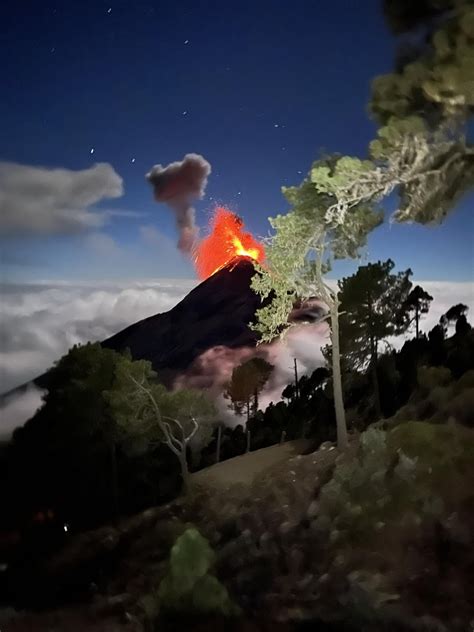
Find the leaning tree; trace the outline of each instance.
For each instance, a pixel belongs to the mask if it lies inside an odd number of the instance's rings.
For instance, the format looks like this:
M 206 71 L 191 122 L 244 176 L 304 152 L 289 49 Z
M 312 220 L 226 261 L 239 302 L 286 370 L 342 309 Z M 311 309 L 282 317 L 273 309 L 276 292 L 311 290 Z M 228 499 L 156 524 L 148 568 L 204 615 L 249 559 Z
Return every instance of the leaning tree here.
M 343 218 L 331 210 L 336 202 L 335 197 L 319 189 L 315 180 L 321 170 L 330 175 L 338 161 L 337 156 L 315 162 L 308 178 L 298 187 L 283 188 L 283 192 L 292 206 L 289 213 L 268 219 L 275 233 L 268 241 L 265 267 L 260 266 L 252 281 L 252 287 L 263 299 L 272 296 L 271 302 L 257 312 L 258 320 L 252 327 L 259 333 L 261 342 L 269 341 L 282 334 L 290 327 L 288 316 L 295 302 L 317 296 L 325 302 L 329 310 L 332 350 L 332 377 L 338 441 L 339 447 L 344 448 L 347 444 L 347 436 L 341 376 L 339 345 L 339 307 L 338 288 L 327 283 L 326 276 L 334 259 L 349 257 L 355 258 L 366 243 L 368 233 L 382 221 L 382 213 L 369 203 L 355 204 Z M 362 161 L 358 161 L 361 174 L 365 171 L 367 165 Z
M 370 143 L 368 159 L 362 160 L 356 157 L 338 156 L 315 162 L 309 174 L 300 186 L 282 189 L 292 207 L 288 214 L 269 219 L 275 234 L 269 239 L 268 266 L 254 278 L 253 287 L 263 297 L 274 296 L 272 304 L 260 310 L 256 328 L 267 341 L 287 328 L 287 319 L 295 298 L 316 295 L 326 302 L 330 310 L 333 382 L 339 445 L 344 446 L 347 442 L 341 382 L 338 322 L 339 295 L 325 281 L 324 275 L 332 258 L 356 256 L 369 231 L 382 220 L 376 209 L 392 193 L 398 197 L 398 206 L 391 219 L 398 222 L 440 223 L 455 206 L 460 197 L 474 185 L 474 148 L 468 138 L 469 122 L 474 106 L 474 7 L 471 0 L 426 0 L 423 11 L 413 11 L 411 0 L 401 0 L 399 9 L 392 0 L 385 1 L 389 23 L 397 33 L 408 32 L 425 20 L 426 37 L 417 39 L 421 44 L 404 57 L 399 57 L 395 71 L 374 79 L 370 110 L 379 125 L 376 139 Z
M 117 366 L 113 388 L 107 392 L 107 397 L 117 423 L 127 432 L 132 433 L 138 450 L 161 443 L 165 444 L 178 459 L 185 493 L 189 490 L 189 471 L 187 454 L 194 442 L 203 445 L 210 442 L 216 419 L 216 411 L 214 405 L 203 392 L 190 389 L 170 391 L 154 380 L 155 375 L 149 362 L 141 360 L 133 362 L 127 366 L 121 365 Z

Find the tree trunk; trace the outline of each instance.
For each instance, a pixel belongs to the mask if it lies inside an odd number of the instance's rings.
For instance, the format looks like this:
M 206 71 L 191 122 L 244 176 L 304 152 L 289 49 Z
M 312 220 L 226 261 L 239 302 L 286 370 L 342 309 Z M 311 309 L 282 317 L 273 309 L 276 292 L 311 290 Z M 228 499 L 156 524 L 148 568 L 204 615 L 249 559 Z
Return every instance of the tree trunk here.
M 371 357 L 369 370 L 371 375 L 374 394 L 374 402 L 376 415 L 378 420 L 382 418 L 382 413 L 380 397 L 380 392 L 377 368 L 378 356 L 378 343 L 372 336 L 370 341 L 371 349 Z
M 178 457 L 180 464 L 182 481 L 183 483 L 183 491 L 186 496 L 189 491 L 189 473 L 186 455 L 186 448 L 185 445 L 183 450 Z
M 419 309 L 418 302 L 416 302 L 415 309 L 415 314 L 416 334 L 416 339 L 420 338 L 419 337 Z
M 250 430 L 247 430 L 247 438 L 246 453 L 248 453 L 250 452 L 251 438 L 251 434 Z
M 110 482 L 111 488 L 112 505 L 113 521 L 117 523 L 119 516 L 119 505 L 118 482 L 118 471 L 117 464 L 116 445 L 113 441 L 109 444 L 110 464 L 110 472 L 111 478 Z
M 383 417 L 381 405 L 379 384 L 377 368 L 377 353 L 375 353 L 372 358 L 371 362 L 370 371 L 371 374 L 374 393 L 374 402 L 377 421 Z
M 258 392 L 258 388 L 256 387 L 254 391 L 253 411 L 253 416 L 256 416 L 258 411 L 259 401 Z
M 217 437 L 216 454 L 216 463 L 220 463 L 221 440 L 222 432 L 222 427 L 220 424 L 218 427 Z
M 339 330 L 338 313 L 339 302 L 336 293 L 331 310 L 331 331 L 332 353 L 332 367 L 333 389 L 337 431 L 337 441 L 339 449 L 344 449 L 348 446 L 347 429 L 345 415 L 341 377 L 340 356 Z
M 294 358 L 294 365 L 295 385 L 295 399 L 298 400 L 299 398 L 299 390 L 298 377 L 297 364 L 297 360 L 298 359 Z
M 247 400 L 246 406 L 247 416 L 247 423 L 249 422 L 250 416 L 250 396 Z
M 369 327 L 370 345 L 371 357 L 369 369 L 371 375 L 374 394 L 374 402 L 376 415 L 378 421 L 382 416 L 380 397 L 380 393 L 377 369 L 378 349 L 378 342 L 374 335 L 373 318 L 373 307 L 370 292 L 368 292 L 367 296 L 369 315 Z

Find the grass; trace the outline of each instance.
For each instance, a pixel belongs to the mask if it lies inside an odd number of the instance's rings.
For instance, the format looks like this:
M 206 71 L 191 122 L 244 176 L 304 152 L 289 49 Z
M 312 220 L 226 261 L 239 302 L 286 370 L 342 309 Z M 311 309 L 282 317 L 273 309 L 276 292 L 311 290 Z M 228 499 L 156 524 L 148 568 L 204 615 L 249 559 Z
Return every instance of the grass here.
M 302 453 L 309 446 L 309 442 L 305 440 L 295 440 L 264 448 L 221 462 L 191 475 L 191 482 L 195 485 L 209 487 L 217 490 L 226 488 L 230 485 L 237 484 L 250 485 L 258 479 L 269 469 L 284 464 L 294 457 Z

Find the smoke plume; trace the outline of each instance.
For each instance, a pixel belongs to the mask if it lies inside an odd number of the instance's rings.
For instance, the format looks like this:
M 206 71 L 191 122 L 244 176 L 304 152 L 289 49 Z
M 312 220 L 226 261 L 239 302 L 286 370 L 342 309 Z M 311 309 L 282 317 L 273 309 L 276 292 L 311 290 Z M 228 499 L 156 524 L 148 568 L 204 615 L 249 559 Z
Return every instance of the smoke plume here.
M 200 155 L 192 153 L 184 156 L 183 160 L 171 163 L 165 167 L 159 164 L 154 166 L 146 176 L 153 187 L 156 201 L 165 203 L 174 211 L 179 232 L 178 248 L 184 253 L 189 254 L 198 237 L 198 229 L 195 223 L 195 210 L 192 204 L 195 199 L 202 199 L 207 185 L 207 178 L 211 171 L 211 165 Z

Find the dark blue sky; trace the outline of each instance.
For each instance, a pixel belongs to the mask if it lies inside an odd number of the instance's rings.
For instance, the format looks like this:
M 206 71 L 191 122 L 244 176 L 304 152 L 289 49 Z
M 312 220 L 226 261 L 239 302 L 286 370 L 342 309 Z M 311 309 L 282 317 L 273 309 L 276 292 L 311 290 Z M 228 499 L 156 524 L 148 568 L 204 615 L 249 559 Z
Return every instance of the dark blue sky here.
M 153 164 L 179 160 L 188 152 L 202 153 L 212 165 L 206 199 L 199 203 L 197 221 L 203 227 L 214 201 L 225 203 L 241 214 L 252 231 L 260 235 L 268 233 L 267 218 L 288 208 L 280 192 L 281 185 L 298 184 L 321 150 L 363 155 L 376 129 L 366 114 L 371 78 L 392 68 L 395 43 L 383 23 L 380 0 L 293 1 L 159 2 L 86 0 L 82 2 L 38 2 L 12 3 L 1 21 L 4 28 L 0 142 L 0 159 L 28 165 L 84 169 L 98 162 L 109 162 L 124 180 L 125 196 L 101 206 L 131 211 L 137 215 L 114 217 L 92 240 L 90 235 L 23 236 L 10 238 L 6 251 L 8 279 L 23 279 L 192 276 L 192 267 L 173 249 L 176 236 L 173 218 L 166 208 L 155 205 L 144 175 Z M 472 277 L 472 197 L 439 228 L 385 225 L 371 236 L 367 259 L 392 257 L 399 268 L 411 267 L 418 279 L 467 280 Z M 342 263 L 333 274 L 346 274 L 354 265 Z M 143 226 L 154 226 L 153 239 L 144 239 Z

